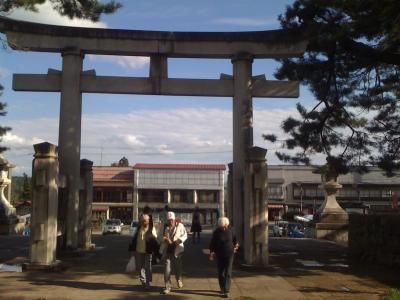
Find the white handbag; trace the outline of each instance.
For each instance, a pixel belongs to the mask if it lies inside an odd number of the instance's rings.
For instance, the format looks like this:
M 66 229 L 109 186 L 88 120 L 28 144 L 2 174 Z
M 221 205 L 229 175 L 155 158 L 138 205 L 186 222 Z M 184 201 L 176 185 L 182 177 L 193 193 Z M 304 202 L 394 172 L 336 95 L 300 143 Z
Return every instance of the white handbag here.
M 136 269 L 136 265 L 135 256 L 131 256 L 130 260 L 129 260 L 127 265 L 126 266 L 126 272 L 129 273 L 134 273 Z

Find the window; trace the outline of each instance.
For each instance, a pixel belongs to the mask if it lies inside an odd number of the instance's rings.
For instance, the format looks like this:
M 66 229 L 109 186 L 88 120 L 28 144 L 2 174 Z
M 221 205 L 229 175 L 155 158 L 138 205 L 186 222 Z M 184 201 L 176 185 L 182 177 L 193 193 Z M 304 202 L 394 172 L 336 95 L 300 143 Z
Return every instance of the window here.
M 387 198 L 392 196 L 392 191 L 388 189 L 383 189 L 382 192 L 382 197 Z
M 268 197 L 271 198 L 281 198 L 283 194 L 282 186 L 280 185 L 275 184 L 271 184 L 269 185 L 268 186 Z
M 101 202 L 102 200 L 102 190 L 100 189 L 94 188 L 94 194 L 93 201 L 96 202 Z
M 298 197 L 302 196 L 301 195 L 301 188 L 296 186 L 293 186 L 293 196 Z
M 358 193 L 356 189 L 351 187 L 344 187 L 344 188 L 339 190 L 338 196 L 342 197 L 351 198 L 357 199 L 358 197 Z
M 164 190 L 139 190 L 139 202 L 164 202 Z
M 217 196 L 218 191 L 203 190 L 199 191 L 199 190 L 197 191 L 198 195 L 198 203 L 217 203 L 218 195 Z
M 370 192 L 370 198 L 380 198 L 381 196 L 381 191 L 378 189 L 371 189 Z
M 172 190 L 171 193 L 171 202 L 174 203 L 193 203 L 193 190 Z
M 103 196 L 102 201 L 100 199 L 102 198 L 97 198 L 102 194 L 95 194 L 96 200 L 99 199 L 99 201 L 103 202 L 112 202 L 116 203 L 123 202 L 128 202 L 128 192 L 131 190 L 128 188 L 120 188 L 106 187 L 108 188 L 103 188 L 102 191 Z
M 315 187 L 307 187 L 305 188 L 304 189 L 304 195 L 302 196 L 311 197 L 315 197 L 317 196 L 317 192 Z

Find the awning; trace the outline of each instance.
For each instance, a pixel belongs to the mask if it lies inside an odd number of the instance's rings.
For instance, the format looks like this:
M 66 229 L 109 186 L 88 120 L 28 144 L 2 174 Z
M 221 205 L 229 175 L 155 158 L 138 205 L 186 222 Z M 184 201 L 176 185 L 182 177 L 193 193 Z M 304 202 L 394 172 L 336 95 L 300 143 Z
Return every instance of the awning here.
M 92 211 L 108 211 L 109 208 L 108 207 L 100 206 L 98 207 L 92 207 Z
M 268 204 L 268 208 L 271 208 L 280 209 L 284 207 L 284 205 L 280 204 Z

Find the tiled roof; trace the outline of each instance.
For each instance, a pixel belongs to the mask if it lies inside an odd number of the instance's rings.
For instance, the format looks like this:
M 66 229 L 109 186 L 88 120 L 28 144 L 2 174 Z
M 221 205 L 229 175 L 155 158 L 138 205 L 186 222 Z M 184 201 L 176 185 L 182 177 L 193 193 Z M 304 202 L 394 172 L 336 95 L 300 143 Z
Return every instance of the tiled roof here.
M 151 164 L 139 163 L 134 165 L 133 169 L 166 169 L 185 170 L 225 170 L 226 166 L 223 164 Z
M 130 167 L 93 167 L 93 180 L 96 181 L 133 181 L 134 175 L 134 170 Z

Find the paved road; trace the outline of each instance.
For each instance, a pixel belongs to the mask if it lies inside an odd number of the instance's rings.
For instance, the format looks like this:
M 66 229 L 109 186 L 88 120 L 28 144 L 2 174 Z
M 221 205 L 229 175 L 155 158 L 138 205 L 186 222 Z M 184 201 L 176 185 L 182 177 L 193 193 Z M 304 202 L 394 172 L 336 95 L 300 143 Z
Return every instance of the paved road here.
M 383 266 L 378 266 L 368 263 L 356 263 L 348 259 L 346 247 L 327 241 L 308 239 L 278 238 L 270 238 L 270 264 L 279 267 L 281 271 L 281 276 L 305 295 L 312 298 L 359 298 L 374 299 L 385 293 L 389 287 L 400 287 L 400 277 L 397 270 L 388 268 Z
M 96 245 L 96 251 L 87 252 L 84 256 L 70 257 L 61 257 L 66 267 L 65 271 L 59 273 L 41 272 L 26 272 L 20 273 L 0 272 L 0 299 L 8 299 L 12 297 L 21 296 L 28 299 L 118 299 L 165 298 L 160 293 L 163 287 L 163 267 L 159 265 L 154 267 L 153 286 L 150 291 L 145 291 L 140 285 L 137 277 L 124 273 L 125 266 L 129 256 L 127 249 L 130 237 L 125 235 L 93 235 L 93 241 Z M 206 250 L 210 236 L 210 230 L 203 238 L 202 244 L 192 244 L 190 238 L 187 242 L 183 263 L 184 267 L 183 278 L 185 286 L 181 289 L 173 289 L 171 294 L 166 297 L 173 299 L 216 299 L 220 298 L 216 272 L 215 262 L 209 262 Z M 304 296 L 281 277 L 268 274 L 250 272 L 246 270 L 235 270 L 231 291 L 231 295 L 236 298 L 241 297 L 264 298 L 265 294 L 272 299 L 276 299 L 283 295 L 286 299 L 300 299 Z M 16 237 L 15 242 L 16 249 L 24 242 Z M 20 262 L 25 258 L 17 257 L 10 262 Z M 3 239 L 0 235 L 0 244 Z M 26 251 L 25 256 L 29 253 Z

